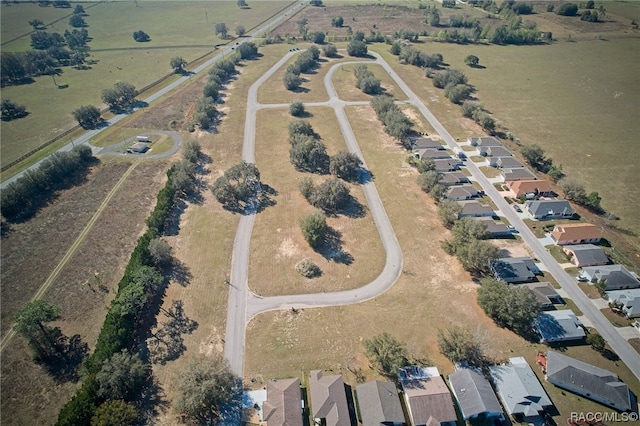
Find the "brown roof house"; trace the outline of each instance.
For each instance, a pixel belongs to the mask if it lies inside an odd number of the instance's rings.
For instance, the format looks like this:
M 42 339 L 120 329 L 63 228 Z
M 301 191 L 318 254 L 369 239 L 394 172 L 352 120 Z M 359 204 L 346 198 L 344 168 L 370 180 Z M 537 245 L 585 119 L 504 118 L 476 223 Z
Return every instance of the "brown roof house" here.
M 452 426 L 456 424 L 457 418 L 453 400 L 450 392 L 436 367 L 421 368 L 417 366 L 410 366 L 399 369 L 399 377 L 405 397 L 407 408 L 412 426 Z
M 592 244 L 580 244 L 576 245 L 565 245 L 562 250 L 571 257 L 571 262 L 579 267 L 605 265 L 609 263 L 609 259 L 602 249 Z
M 322 370 L 311 370 L 309 385 L 311 397 L 311 408 L 313 418 L 319 423 L 324 421 L 323 425 L 330 426 L 350 426 L 351 422 L 349 412 L 344 383 L 341 375 L 323 376 Z
M 507 184 L 510 188 L 509 196 L 516 198 L 524 197 L 528 199 L 539 197 L 553 197 L 556 195 L 551 186 L 550 182 L 543 180 L 520 180 L 516 181 L 511 181 Z
M 576 223 L 574 224 L 562 224 L 556 225 L 550 235 L 557 245 L 579 244 L 599 242 L 602 236 L 600 229 L 596 225 L 585 223 Z
M 263 419 L 267 422 L 267 426 L 302 426 L 302 411 L 300 382 L 298 378 L 291 379 L 271 380 L 267 381 L 267 399 L 263 404 Z
M 356 392 L 363 426 L 400 426 L 406 424 L 406 419 L 403 412 L 398 392 L 394 383 L 386 381 L 373 381 L 368 383 L 357 385 Z

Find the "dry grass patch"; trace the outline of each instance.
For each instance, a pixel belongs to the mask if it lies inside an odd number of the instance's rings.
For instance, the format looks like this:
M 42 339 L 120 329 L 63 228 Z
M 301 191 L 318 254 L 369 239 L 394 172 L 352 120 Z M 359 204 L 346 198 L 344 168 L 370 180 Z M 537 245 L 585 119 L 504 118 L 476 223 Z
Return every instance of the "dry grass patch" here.
M 381 242 L 372 218 L 367 212 L 366 200 L 359 185 L 349 184 L 353 196 L 362 207 L 364 217 L 353 217 L 343 214 L 328 217 L 328 225 L 341 234 L 341 249 L 352 258 L 352 263 L 331 259 L 332 254 L 322 250 L 316 252 L 305 241 L 299 226 L 299 219 L 315 210 L 299 192 L 298 184 L 303 177 L 310 176 L 318 183 L 329 177 L 297 172 L 289 162 L 288 124 L 291 120 L 286 109 L 276 110 L 259 110 L 257 121 L 256 161 L 261 173 L 261 180 L 275 189 L 278 193 L 274 198 L 277 204 L 266 209 L 257 216 L 252 235 L 249 282 L 253 291 L 261 295 L 295 294 L 356 288 L 373 280 L 382 270 L 385 257 Z M 308 119 L 327 147 L 328 154 L 332 155 L 346 149 L 333 108 L 308 108 Z M 304 279 L 295 269 L 295 264 L 304 258 L 309 258 L 321 268 L 322 276 L 312 279 Z
M 372 96 L 365 93 L 356 87 L 356 80 L 354 73 L 355 64 L 345 64 L 333 74 L 333 83 L 339 98 L 345 101 L 370 101 Z M 395 82 L 381 66 L 377 64 L 367 64 L 368 70 L 373 73 L 375 77 L 381 80 L 381 86 L 385 94 L 392 96 L 395 100 L 408 100 L 406 94 L 397 86 Z M 351 58 L 352 60 L 358 58 Z
M 577 284 L 587 296 L 591 299 L 601 299 L 602 297 L 599 293 L 595 285 L 589 283 L 583 282 L 578 282 Z

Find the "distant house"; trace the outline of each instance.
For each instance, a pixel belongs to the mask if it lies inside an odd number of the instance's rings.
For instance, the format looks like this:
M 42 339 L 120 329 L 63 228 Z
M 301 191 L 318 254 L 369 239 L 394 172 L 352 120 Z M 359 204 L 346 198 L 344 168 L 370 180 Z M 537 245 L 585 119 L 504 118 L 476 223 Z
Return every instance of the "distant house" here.
M 503 405 L 508 414 L 513 416 L 517 421 L 522 422 L 534 418 L 548 410 L 553 409 L 553 404 L 539 381 L 527 362 L 523 357 L 511 357 L 508 364 L 489 367 L 490 374 Z
M 474 217 L 474 221 L 475 220 L 479 221 L 486 225 L 487 232 L 489 233 L 491 237 L 502 237 L 506 236 L 511 235 L 511 232 L 504 223 L 494 220 L 490 217 L 484 216 L 482 217 Z
M 412 426 L 456 426 L 457 417 L 450 392 L 436 367 L 421 368 L 416 366 L 410 366 L 399 369 L 399 377 L 404 394 L 408 411 Z
M 374 381 L 359 385 L 355 388 L 363 426 L 378 426 L 382 425 L 395 426 L 405 425 L 406 421 L 399 397 L 398 392 L 394 383 L 385 381 Z
M 444 199 L 454 201 L 468 200 L 473 198 L 479 195 L 478 190 L 474 186 L 469 184 L 457 186 L 452 186 L 448 188 L 445 192 L 443 196 Z
M 625 289 L 640 288 L 640 281 L 636 275 L 628 270 L 622 265 L 616 264 L 612 265 L 592 266 L 582 268 L 581 276 L 594 284 L 604 279 L 605 285 L 605 291 Z
M 431 149 L 444 150 L 445 148 L 440 141 L 427 137 L 420 137 L 411 141 L 411 150 L 426 149 Z
M 539 220 L 561 218 L 570 218 L 574 216 L 575 212 L 568 201 L 564 200 L 536 200 L 532 201 L 526 201 L 524 204 L 525 211 L 532 217 Z
M 469 181 L 468 177 L 463 173 L 459 171 L 455 171 L 453 172 L 445 172 L 439 174 L 439 181 L 440 185 L 449 186 L 462 184 L 470 182 Z
M 540 197 L 555 197 L 555 194 L 551 186 L 551 183 L 545 180 L 537 180 L 520 180 L 507 182 L 510 189 L 509 196 L 516 198 L 524 197 L 530 199 Z
M 562 224 L 556 225 L 550 235 L 551 237 L 557 245 L 577 244 L 592 243 L 598 242 L 602 239 L 602 234 L 599 228 L 595 225 L 587 223 L 577 223 L 573 224 Z
M 449 382 L 455 398 L 465 421 L 478 418 L 489 419 L 499 419 L 504 418 L 504 413 L 488 380 L 479 372 L 474 369 L 466 368 L 461 368 L 449 376 Z
M 552 307 L 557 304 L 564 304 L 562 297 L 558 294 L 554 287 L 548 282 L 535 282 L 533 283 L 526 283 L 521 285 L 530 289 L 543 309 L 553 308 Z
M 609 260 L 607 256 L 601 248 L 592 244 L 579 244 L 577 245 L 566 245 L 562 248 L 564 252 L 571 257 L 571 262 L 579 267 L 605 265 L 609 263 Z
M 616 290 L 606 292 L 607 299 L 618 304 L 627 318 L 636 318 L 640 317 L 640 288 L 634 288 L 636 289 Z
M 617 375 L 609 371 L 553 351 L 548 351 L 546 355 L 546 380 L 554 385 L 621 411 L 627 411 L 632 410 L 632 400 L 628 386 L 619 379 Z
M 437 159 L 445 159 L 452 158 L 448 152 L 444 150 L 430 149 L 414 149 L 412 152 L 415 157 L 420 159 L 424 159 L 429 158 L 434 160 Z
M 127 150 L 134 153 L 144 153 L 149 150 L 149 146 L 147 143 L 141 142 L 136 142 Z
M 505 157 L 512 156 L 512 153 L 503 146 L 481 146 L 483 147 L 478 147 L 478 151 L 481 156 L 490 157 Z
M 495 160 L 495 166 L 493 161 L 490 161 L 490 165 L 501 169 L 514 168 L 524 168 L 523 164 L 513 157 L 507 156 L 499 157 Z
M 467 140 L 471 146 L 482 147 L 494 146 L 499 147 L 497 146 L 502 146 L 502 143 L 495 138 L 493 137 L 469 137 Z
M 343 379 L 341 375 L 324 376 L 321 370 L 311 370 L 310 374 L 309 389 L 310 387 L 312 417 L 318 422 L 324 422 L 323 424 L 327 426 L 349 426 L 351 423 Z
M 458 170 L 460 165 L 460 161 L 453 158 L 447 159 L 435 159 L 434 162 L 436 168 L 436 172 L 441 173 L 447 172 L 454 171 Z
M 267 399 L 263 404 L 263 419 L 267 422 L 267 426 L 302 426 L 302 410 L 300 382 L 298 378 L 293 379 L 271 380 L 267 381 Z
M 500 170 L 500 172 L 503 177 L 505 182 L 509 183 L 507 182 L 522 180 L 533 180 L 537 177 L 529 169 L 525 168 L 505 168 Z
M 586 335 L 583 326 L 574 313 L 570 310 L 565 310 L 547 311 L 541 312 L 534 321 L 533 327 L 537 333 L 541 336 L 540 343 L 550 343 L 566 341 L 579 340 L 584 339 Z
M 464 201 L 458 201 L 462 208 L 461 212 L 458 214 L 458 218 L 467 217 L 491 217 L 496 214 L 490 206 L 484 205 L 479 202 L 475 200 L 466 200 Z
M 492 260 L 489 265 L 490 269 L 497 280 L 509 283 L 513 283 L 526 282 L 534 280 L 536 275 L 541 272 L 530 257 L 519 257 L 513 258 L 507 257 Z

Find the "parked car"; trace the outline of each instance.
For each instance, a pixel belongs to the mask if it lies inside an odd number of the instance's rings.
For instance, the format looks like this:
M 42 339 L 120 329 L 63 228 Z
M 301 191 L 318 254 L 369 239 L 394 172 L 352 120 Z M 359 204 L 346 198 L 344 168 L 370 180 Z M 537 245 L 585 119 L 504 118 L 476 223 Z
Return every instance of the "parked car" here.
M 588 280 L 587 278 L 581 275 L 580 275 L 576 277 L 576 280 L 580 282 L 587 282 Z
M 522 211 L 519 205 L 518 204 L 514 204 L 514 209 L 518 212 L 522 212 Z

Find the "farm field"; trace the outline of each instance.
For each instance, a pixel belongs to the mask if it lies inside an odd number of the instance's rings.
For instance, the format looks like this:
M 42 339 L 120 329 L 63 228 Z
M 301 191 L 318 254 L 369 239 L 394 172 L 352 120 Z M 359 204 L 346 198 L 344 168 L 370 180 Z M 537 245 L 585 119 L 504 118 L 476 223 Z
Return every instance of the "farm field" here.
M 21 119 L 4 122 L 0 130 L 3 143 L 0 150 L 2 166 L 77 124 L 70 113 L 83 104 L 101 105 L 100 92 L 117 81 L 127 81 L 140 89 L 171 73 L 169 62 L 172 57 L 179 56 L 190 62 L 213 51 L 213 45 L 227 42 L 214 35 L 214 23 L 226 22 L 230 36 L 234 36 L 237 25 L 243 25 L 248 31 L 290 3 L 285 1 L 254 2 L 250 9 L 240 9 L 235 1 L 189 2 L 140 0 L 137 8 L 135 2 L 116 2 L 85 4 L 87 28 L 92 40 L 87 44 L 91 47 L 89 69 L 81 70 L 66 66 L 55 80 L 59 85 L 68 84 L 68 89 L 59 89 L 50 76 L 39 76 L 32 84 L 2 87 L 3 99 L 9 99 L 26 106 L 29 115 Z M 29 49 L 31 27 L 27 24 L 30 19 L 39 18 L 47 24 L 56 20 L 47 30 L 63 33 L 68 27 L 66 16 L 73 10 L 39 6 L 29 3 L 1 7 L 3 52 L 22 51 Z M 133 41 L 132 32 L 141 29 L 148 33 L 152 39 L 144 44 Z

